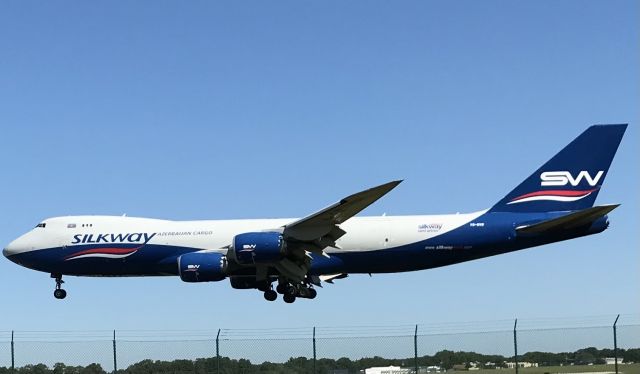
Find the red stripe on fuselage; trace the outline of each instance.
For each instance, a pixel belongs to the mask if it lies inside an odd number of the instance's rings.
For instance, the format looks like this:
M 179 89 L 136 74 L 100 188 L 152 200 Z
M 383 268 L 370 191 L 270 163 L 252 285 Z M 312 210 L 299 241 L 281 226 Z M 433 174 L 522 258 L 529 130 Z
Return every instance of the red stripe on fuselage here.
M 88 254 L 112 254 L 123 255 L 132 253 L 136 251 L 142 247 L 138 247 L 134 248 L 97 248 L 80 251 L 70 255 L 65 258 L 66 259 Z
M 511 200 L 513 201 L 530 197 L 539 196 L 565 196 L 570 197 L 581 196 L 586 195 L 593 192 L 597 190 L 598 189 L 575 191 L 567 190 L 554 190 L 538 191 L 519 196 Z

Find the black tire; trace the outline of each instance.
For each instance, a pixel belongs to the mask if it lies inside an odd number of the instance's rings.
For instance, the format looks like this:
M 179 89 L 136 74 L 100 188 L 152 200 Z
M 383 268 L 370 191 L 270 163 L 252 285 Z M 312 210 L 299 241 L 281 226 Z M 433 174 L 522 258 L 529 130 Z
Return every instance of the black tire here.
M 65 290 L 63 289 L 56 289 L 54 292 L 54 297 L 57 299 L 62 299 L 66 298 L 67 294 Z
M 317 291 L 315 289 L 311 288 L 309 288 L 307 297 L 310 299 L 314 299 L 317 295 Z
M 282 294 L 284 294 L 286 291 L 287 285 L 284 283 L 279 283 L 276 287 L 276 289 L 277 293 Z
M 295 287 L 291 286 L 287 286 L 289 287 L 286 287 L 284 295 L 289 295 L 294 297 L 298 295 L 298 291 Z
M 264 298 L 269 301 L 275 301 L 277 298 L 277 293 L 273 290 L 268 290 L 264 292 Z
M 293 295 L 287 294 L 286 293 L 283 297 L 284 302 L 287 303 L 293 303 L 296 299 L 297 298 Z

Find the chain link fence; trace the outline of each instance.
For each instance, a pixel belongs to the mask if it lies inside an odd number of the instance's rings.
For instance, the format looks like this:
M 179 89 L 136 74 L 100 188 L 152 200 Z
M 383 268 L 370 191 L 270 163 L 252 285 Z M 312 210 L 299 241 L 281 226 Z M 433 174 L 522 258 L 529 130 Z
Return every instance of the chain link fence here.
M 231 329 L 188 331 L 169 330 L 165 331 L 0 331 L 0 374 L 90 374 L 221 373 L 319 373 L 342 374 L 363 373 L 388 374 L 433 373 L 448 371 L 476 371 L 480 374 L 490 374 L 498 370 L 500 374 L 615 373 L 640 374 L 640 318 L 634 316 L 606 326 L 586 320 L 547 320 L 497 321 L 451 324 L 261 329 Z

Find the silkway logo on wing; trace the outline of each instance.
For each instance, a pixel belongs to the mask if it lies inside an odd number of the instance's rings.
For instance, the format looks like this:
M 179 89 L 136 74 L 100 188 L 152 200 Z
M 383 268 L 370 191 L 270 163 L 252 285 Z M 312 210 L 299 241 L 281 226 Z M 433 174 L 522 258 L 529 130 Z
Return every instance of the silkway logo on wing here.
M 71 244 L 97 244 L 101 243 L 114 244 L 141 244 L 133 248 L 105 247 L 93 248 L 82 250 L 65 257 L 65 260 L 74 260 L 84 258 L 106 258 L 117 259 L 127 257 L 135 253 L 151 240 L 157 233 L 128 233 L 124 234 L 78 234 L 74 235 Z
M 519 196 L 511 200 L 508 204 L 513 204 L 534 201 L 549 201 L 570 202 L 579 200 L 588 196 L 592 193 L 598 190 L 598 188 L 584 190 L 543 190 L 530 193 Z M 551 186 L 565 186 L 570 185 L 576 188 L 584 179 L 591 187 L 595 187 L 605 171 L 598 171 L 593 178 L 589 172 L 583 170 L 574 178 L 572 174 L 568 171 L 550 171 L 541 173 L 540 178 L 542 187 Z

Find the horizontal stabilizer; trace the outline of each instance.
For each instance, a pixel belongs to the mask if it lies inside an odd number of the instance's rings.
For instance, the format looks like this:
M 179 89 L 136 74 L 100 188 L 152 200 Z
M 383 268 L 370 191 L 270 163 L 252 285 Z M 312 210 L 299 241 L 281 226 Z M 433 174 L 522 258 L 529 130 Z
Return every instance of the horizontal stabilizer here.
M 551 219 L 530 225 L 521 226 L 516 228 L 516 232 L 519 234 L 535 234 L 552 231 L 573 229 L 590 224 L 609 213 L 621 204 L 612 204 L 610 205 L 596 206 L 578 211 L 556 218 Z

